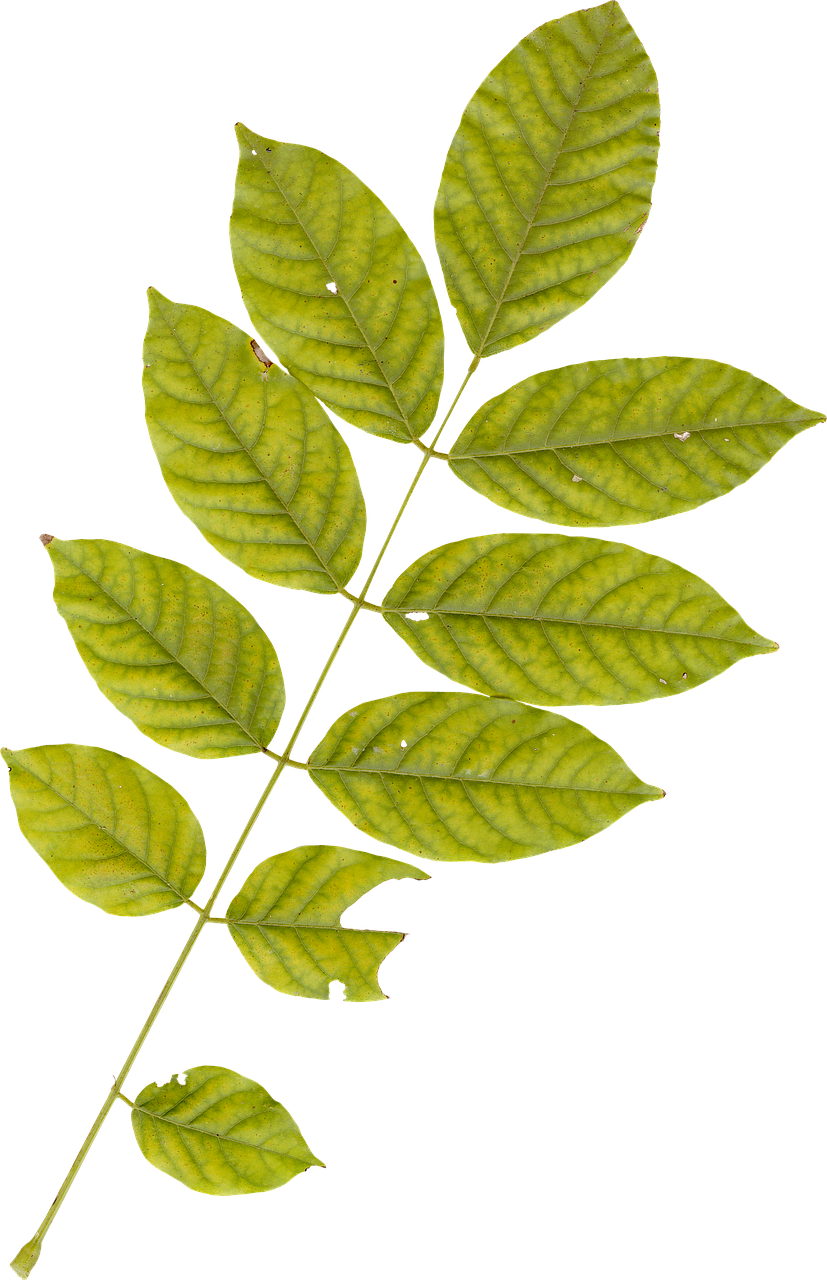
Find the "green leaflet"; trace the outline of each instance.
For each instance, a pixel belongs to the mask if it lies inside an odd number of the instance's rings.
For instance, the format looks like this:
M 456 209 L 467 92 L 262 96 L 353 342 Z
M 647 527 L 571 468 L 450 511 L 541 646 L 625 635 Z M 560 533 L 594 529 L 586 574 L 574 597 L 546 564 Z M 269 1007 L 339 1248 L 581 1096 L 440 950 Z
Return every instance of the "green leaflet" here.
M 611 747 L 577 724 L 558 715 L 510 701 L 462 693 L 405 693 L 363 704 L 341 716 L 309 758 L 311 778 L 360 831 L 415 854 L 442 860 L 505 861 L 575 844 L 605 828 L 644 801 L 662 798 L 662 789 L 641 782 Z
M 450 543 L 426 554 L 402 574 L 385 597 L 386 621 L 430 667 L 484 694 L 507 696 L 544 705 L 622 704 L 684 692 L 722 672 L 741 658 L 776 650 L 778 645 L 756 634 L 710 585 L 676 564 L 620 543 L 550 534 L 497 534 Z
M 279 663 L 269 639 L 243 606 L 215 583 L 183 565 L 105 539 L 64 541 L 44 535 L 55 573 L 54 600 L 87 667 L 104 695 L 148 737 L 173 750 L 205 759 L 263 751 L 276 731 L 284 704 L 284 690 Z
M 435 207 L 436 239 L 448 290 L 470 349 L 483 357 L 532 339 L 590 299 L 626 261 L 648 216 L 658 148 L 659 106 L 656 77 L 646 53 L 617 3 L 611 2 L 549 22 L 529 34 L 491 72 L 468 103 L 448 154 Z
M 144 388 L 148 429 L 165 480 L 177 504 L 216 550 L 256 578 L 283 586 L 331 594 L 347 583 L 359 563 L 365 529 L 365 509 L 358 478 L 346 444 L 316 400 L 303 385 L 271 364 L 248 335 L 228 322 L 200 308 L 172 303 L 156 290 L 149 289 L 150 316 L 144 348 Z
M 377 979 L 379 965 L 404 937 L 404 933 L 355 929 L 340 926 L 341 913 L 368 891 L 385 880 L 407 878 L 425 880 L 430 877 L 418 868 L 384 857 L 337 846 L 305 846 L 271 857 L 256 867 L 230 905 L 226 916 L 230 932 L 245 959 L 264 982 L 285 994 L 328 1000 L 332 980 L 344 982 L 347 1001 L 370 1001 L 384 998 Z
M 423 260 L 390 211 L 351 171 L 316 149 L 265 139 L 239 124 L 237 128 L 240 155 L 231 227 L 231 247 L 243 298 L 253 323 L 287 368 L 347 422 L 393 441 L 408 442 L 428 429 L 436 411 L 443 374 L 443 334 L 437 303 Z
M 791 438 L 825 417 L 797 405 L 768 384 L 743 371 L 712 360 L 676 357 L 593 361 L 531 376 L 480 407 L 448 454 L 451 469 L 473 489 L 509 510 L 556 524 L 588 526 L 637 523 L 688 510 L 727 492 L 751 477 Z
M 98 747 L 64 744 L 12 751 L 4 748 L 1 754 L 9 767 L 11 792 L 22 833 L 63 885 L 79 897 L 109 913 L 122 916 L 142 916 L 177 907 L 194 892 L 205 870 L 205 847 L 201 827 L 186 801 L 170 784 L 132 760 Z
M 259 1084 L 228 1069 L 203 1065 L 183 1073 L 183 1083 L 174 1075 L 166 1085 L 149 1084 L 137 1097 L 132 1112 L 133 1130 L 142 1153 L 154 1166 L 196 1191 L 216 1195 L 233 1195 L 264 1191 L 279 1187 L 312 1165 L 325 1167 L 308 1148 L 293 1118 Z

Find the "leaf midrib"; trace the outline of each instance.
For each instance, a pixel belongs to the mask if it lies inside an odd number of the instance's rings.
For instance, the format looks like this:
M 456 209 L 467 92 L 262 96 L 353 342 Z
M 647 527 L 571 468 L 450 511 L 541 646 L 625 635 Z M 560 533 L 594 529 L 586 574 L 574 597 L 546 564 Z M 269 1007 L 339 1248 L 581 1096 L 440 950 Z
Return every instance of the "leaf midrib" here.
M 485 778 L 478 776 L 464 776 L 452 774 L 431 774 L 408 772 L 399 769 L 387 768 L 368 769 L 345 765 L 318 765 L 310 764 L 309 772 L 330 772 L 359 774 L 371 776 L 388 775 L 396 777 L 419 778 L 436 781 L 456 781 L 463 784 L 486 783 L 493 785 L 524 787 L 537 790 L 547 789 L 561 791 L 585 792 L 603 795 L 649 795 L 654 798 L 652 794 L 639 791 L 626 791 L 601 788 L 568 785 L 564 786 L 553 782 L 537 783 L 514 781 L 510 779 Z
M 524 621 L 542 623 L 559 623 L 584 628 L 596 628 L 603 627 L 626 631 L 638 631 L 669 636 L 682 636 L 707 640 L 715 640 L 723 643 L 740 644 L 750 647 L 761 647 L 752 641 L 730 639 L 706 633 L 700 633 L 617 623 L 599 622 L 559 617 L 522 614 L 482 610 L 443 609 L 423 603 L 415 603 L 402 607 L 388 607 L 383 609 L 383 613 L 391 613 L 403 616 L 408 612 L 425 611 L 432 615 L 447 616 L 490 618 L 503 619 L 507 621 Z M 420 623 L 416 622 L 409 628 L 413 631 Z
M 405 937 L 403 931 L 391 929 L 380 930 L 376 929 L 364 929 L 339 925 L 300 925 L 289 922 L 260 921 L 232 918 L 227 918 L 220 921 L 230 927 L 247 926 L 261 929 L 268 928 L 277 928 L 316 932 L 324 931 L 346 933 L 386 935 L 385 934 L 401 934 Z
M 665 439 L 678 434 L 670 429 L 666 431 L 653 432 L 645 434 L 595 439 L 573 442 L 569 444 L 550 444 L 546 442 L 526 447 L 502 447 L 497 449 L 463 453 L 449 452 L 448 461 L 470 459 L 481 457 L 500 457 L 524 453 L 552 452 L 557 453 L 563 449 L 584 448 L 599 445 Z M 691 434 L 706 434 L 727 430 L 736 431 L 753 427 L 814 425 L 825 419 L 820 415 L 811 418 L 799 419 L 776 419 L 753 422 L 739 422 L 721 426 L 715 425 L 711 426 L 687 427 Z
M 257 1144 L 201 1128 L 151 1111 L 144 1107 L 135 1104 L 133 1110 L 149 1117 L 155 1122 L 171 1124 L 179 1128 L 185 1129 L 213 1139 L 218 1142 L 230 1142 L 243 1147 L 260 1151 L 264 1151 L 264 1143 L 271 1139 L 266 1139 L 261 1143 Z M 291 1159 L 303 1164 L 308 1163 L 300 1157 L 293 1156 L 277 1151 L 269 1151 L 265 1153 L 284 1159 Z M 239 1123 L 252 1117 L 245 1115 Z M 263 1111 L 255 1114 L 264 1114 L 264 1109 Z

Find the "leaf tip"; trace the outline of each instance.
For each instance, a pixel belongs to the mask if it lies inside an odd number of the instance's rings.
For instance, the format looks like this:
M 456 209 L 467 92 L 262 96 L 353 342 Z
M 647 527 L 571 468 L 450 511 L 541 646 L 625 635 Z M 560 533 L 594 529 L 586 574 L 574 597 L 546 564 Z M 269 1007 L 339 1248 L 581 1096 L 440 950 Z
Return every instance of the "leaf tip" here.
M 50 543 L 54 540 L 54 535 L 46 533 L 39 535 L 39 539 L 44 547 L 48 547 Z

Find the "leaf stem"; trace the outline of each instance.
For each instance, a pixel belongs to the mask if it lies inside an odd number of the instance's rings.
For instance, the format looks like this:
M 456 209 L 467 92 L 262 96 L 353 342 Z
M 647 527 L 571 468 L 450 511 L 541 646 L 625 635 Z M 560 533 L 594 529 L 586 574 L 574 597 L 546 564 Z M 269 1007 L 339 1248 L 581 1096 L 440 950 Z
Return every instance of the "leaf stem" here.
M 365 597 L 414 491 L 433 453 L 433 449 L 479 362 L 478 355 L 473 361 L 432 442 L 426 451 L 358 597 L 347 596 L 353 600 L 353 607 L 329 655 L 281 756 L 267 750 L 263 753 L 277 760 L 277 764 L 224 867 L 212 892 L 146 1020 L 50 1208 L 35 1235 L 20 1251 L 10 1265 L 20 1277 L 27 1277 L 38 1260 L 42 1241 L 68 1192 L 98 1132 L 117 1098 L 128 1101 L 120 1090 L 148 1034 L 163 1006 L 204 925 L 210 920 L 210 913 L 258 817 L 284 769 L 288 764 L 301 768 L 308 767 L 290 760 L 290 754 L 309 715 L 318 694 L 359 612 L 367 606 Z

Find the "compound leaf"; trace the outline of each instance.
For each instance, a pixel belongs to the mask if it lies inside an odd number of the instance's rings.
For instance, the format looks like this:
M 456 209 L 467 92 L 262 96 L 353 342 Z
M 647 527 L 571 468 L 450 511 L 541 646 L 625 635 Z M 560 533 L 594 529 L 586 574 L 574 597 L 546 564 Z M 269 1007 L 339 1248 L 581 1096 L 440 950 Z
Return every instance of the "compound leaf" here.
M 205 846 L 201 827 L 186 801 L 172 786 L 134 761 L 98 747 L 64 743 L 14 751 L 3 749 L 2 754 L 10 770 L 10 785 L 21 831 L 63 885 L 77 896 L 113 915 L 141 917 L 176 907 L 189 898 L 202 878 L 205 866 Z
M 582 305 L 610 279 L 628 257 L 649 214 L 658 145 L 659 107 L 656 77 L 648 57 L 618 4 L 614 1 L 549 22 L 529 34 L 491 72 L 469 102 L 448 153 L 435 208 L 436 239 L 448 290 L 470 349 L 483 358 L 529 340 Z
M 345 421 L 388 439 L 408 443 L 427 429 L 436 411 L 443 374 L 443 334 L 437 303 L 424 263 L 408 237 L 385 205 L 347 168 L 316 149 L 263 138 L 240 124 L 237 128 L 240 155 L 231 229 L 233 259 L 244 301 L 253 323 L 285 366 Z
M 252 576 L 278 585 L 331 594 L 347 583 L 359 563 L 365 529 L 365 509 L 358 478 L 346 444 L 317 401 L 303 385 L 276 367 L 241 329 L 203 309 L 174 303 L 155 290 L 149 289 L 150 317 L 144 348 L 144 390 L 149 433 L 166 482 L 176 502 L 214 548 Z
M 576 844 L 605 828 L 644 801 L 661 798 L 663 791 L 640 781 L 611 747 L 577 724 L 558 715 L 510 701 L 462 693 L 404 693 L 363 704 L 341 716 L 309 758 L 311 778 L 354 825 L 371 836 L 418 855 L 443 860 L 506 861 Z
M 196 1191 L 216 1195 L 237 1195 L 278 1188 L 312 1165 L 325 1167 L 310 1151 L 291 1115 L 257 1083 L 225 1068 L 202 1065 L 172 1078 L 166 1085 L 149 1084 L 138 1096 L 132 1110 L 133 1130 L 142 1153 L 151 1164 Z
M 331 980 L 344 982 L 346 1000 L 366 1001 L 384 998 L 377 979 L 379 965 L 404 937 L 404 933 L 346 928 L 339 923 L 342 912 L 372 888 L 386 880 L 408 878 L 427 880 L 427 874 L 419 869 L 388 858 L 334 845 L 303 846 L 267 859 L 253 871 L 228 909 L 227 920 L 231 935 L 255 973 L 269 985 L 286 994 L 328 999 Z
M 88 669 L 104 695 L 146 735 L 162 745 L 194 757 L 216 758 L 264 750 L 275 732 L 284 706 L 284 688 L 278 660 L 270 641 L 247 610 L 217 584 L 181 564 L 106 540 L 63 541 L 43 534 L 55 573 L 54 600 Z
M 671 562 L 620 543 L 554 534 L 497 534 L 450 543 L 426 554 L 400 576 L 385 598 L 385 619 L 425 663 L 451 678 L 485 694 L 503 695 L 544 705 L 623 704 L 680 693 L 717 675 L 739 659 L 776 650 L 778 646 L 755 633 L 709 584 Z
M 557 524 L 587 526 L 638 523 L 685 511 L 727 493 L 756 473 L 791 438 L 825 417 L 795 404 L 775 388 L 742 370 L 711 360 L 677 357 L 601 360 L 565 367 L 529 377 L 483 405 L 462 432 L 449 454 L 450 468 L 471 488 L 511 511 Z

